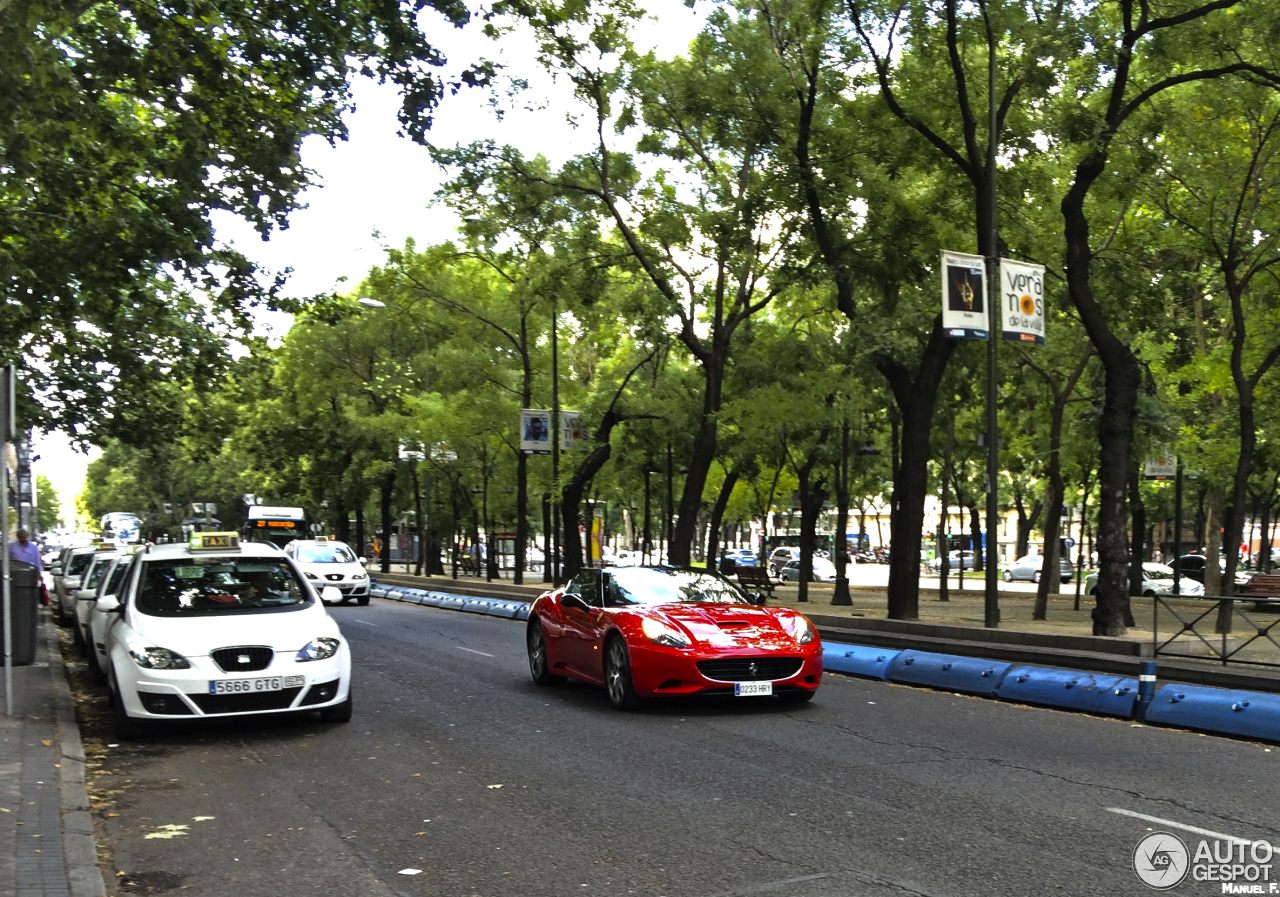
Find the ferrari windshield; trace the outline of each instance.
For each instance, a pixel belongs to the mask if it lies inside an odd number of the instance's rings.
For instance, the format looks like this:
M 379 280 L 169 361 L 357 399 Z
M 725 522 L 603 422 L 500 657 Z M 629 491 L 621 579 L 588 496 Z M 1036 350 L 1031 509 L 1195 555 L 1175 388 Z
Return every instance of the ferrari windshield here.
M 615 568 L 610 571 L 610 599 L 614 606 L 634 604 L 706 603 L 749 604 L 744 594 L 735 586 L 724 578 L 713 574 L 673 568 L 636 567 L 632 568 Z
M 357 563 L 356 555 L 346 546 L 340 543 L 303 545 L 297 548 L 296 555 L 296 560 L 301 563 Z
M 224 557 L 188 557 L 148 562 L 143 569 L 136 605 L 141 612 L 157 616 L 213 615 L 300 605 L 308 601 L 308 591 L 284 559 Z

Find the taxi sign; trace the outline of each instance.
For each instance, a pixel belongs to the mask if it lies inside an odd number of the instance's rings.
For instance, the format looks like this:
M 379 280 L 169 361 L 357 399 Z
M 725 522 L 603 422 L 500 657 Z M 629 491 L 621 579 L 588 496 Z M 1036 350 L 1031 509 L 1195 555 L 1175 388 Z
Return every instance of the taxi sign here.
M 98 540 L 93 543 L 93 547 L 95 551 L 113 550 L 117 548 L 116 543 L 104 540 Z
M 195 532 L 190 535 L 188 546 L 191 551 L 206 550 L 239 550 L 239 535 L 234 532 Z

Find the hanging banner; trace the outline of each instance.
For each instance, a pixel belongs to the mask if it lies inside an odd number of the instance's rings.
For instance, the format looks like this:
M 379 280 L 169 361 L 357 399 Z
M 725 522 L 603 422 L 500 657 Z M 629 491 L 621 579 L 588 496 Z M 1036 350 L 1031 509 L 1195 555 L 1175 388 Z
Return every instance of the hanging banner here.
M 1145 478 L 1151 480 L 1163 480 L 1172 479 L 1176 476 L 1177 468 L 1176 457 L 1169 451 L 1167 446 L 1154 446 L 1150 456 L 1145 463 Z
M 577 451 L 583 453 L 589 452 L 589 437 L 580 425 L 580 412 L 562 410 L 560 414 L 561 432 L 561 452 Z
M 529 409 L 521 409 L 520 414 L 519 428 L 520 440 L 520 451 L 532 454 L 550 454 L 551 415 L 549 410 Z
M 946 336 L 954 338 L 984 340 L 988 339 L 988 317 L 986 307 L 985 259 L 981 256 L 944 251 L 941 255 L 942 285 L 942 323 Z
M 1041 345 L 1045 343 L 1044 314 L 1044 267 L 1008 259 L 1000 259 L 1000 283 L 1002 299 L 1002 332 L 1005 340 Z

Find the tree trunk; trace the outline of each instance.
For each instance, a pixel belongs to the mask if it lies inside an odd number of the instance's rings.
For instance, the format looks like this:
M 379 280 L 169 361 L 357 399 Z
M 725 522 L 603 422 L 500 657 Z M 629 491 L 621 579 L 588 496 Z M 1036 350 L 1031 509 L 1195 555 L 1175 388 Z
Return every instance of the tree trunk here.
M 527 464 L 528 456 L 518 451 L 516 460 L 517 464 L 517 504 L 513 582 L 517 585 L 523 584 L 526 564 L 526 545 L 528 537 L 528 500 L 527 496 L 528 480 Z
M 392 531 L 392 501 L 396 476 L 396 465 L 392 464 L 380 487 L 380 512 L 383 537 L 383 543 L 380 561 L 380 570 L 384 573 L 390 572 L 390 564 Z
M 913 620 L 919 617 L 919 559 L 923 533 L 924 505 L 928 488 L 929 438 L 938 389 L 947 364 L 955 348 L 955 341 L 943 337 L 940 316 L 935 321 L 934 327 L 914 379 L 903 365 L 885 355 L 877 359 L 877 366 L 888 382 L 901 418 L 901 455 L 894 476 L 891 516 L 891 544 L 888 598 L 888 617 L 892 619 Z
M 949 595 L 947 578 L 949 573 L 949 542 L 947 536 L 949 516 L 949 487 L 952 474 L 953 454 L 955 439 L 955 423 L 953 416 L 948 418 L 948 428 L 945 446 L 941 480 L 941 514 L 938 532 L 939 570 L 939 602 L 949 602 Z
M 970 531 L 973 555 L 973 571 L 978 572 L 985 570 L 986 553 L 987 549 L 983 542 L 980 509 L 975 505 L 969 507 L 970 515 Z M 988 531 L 988 541 L 994 541 L 994 535 Z M 961 568 L 964 569 L 963 554 L 961 554 Z
M 722 520 L 729 500 L 740 475 L 738 469 L 727 471 L 723 484 L 712 509 L 708 529 L 706 549 L 707 569 L 719 569 L 719 549 Z

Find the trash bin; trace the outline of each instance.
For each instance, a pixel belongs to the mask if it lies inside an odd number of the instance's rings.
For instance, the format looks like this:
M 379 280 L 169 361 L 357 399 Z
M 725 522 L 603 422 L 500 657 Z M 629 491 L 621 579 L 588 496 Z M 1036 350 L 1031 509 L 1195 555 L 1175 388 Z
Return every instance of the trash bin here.
M 40 576 L 36 567 L 28 563 L 10 560 L 10 617 L 13 627 L 12 647 L 12 664 L 18 666 L 34 663 L 37 625 L 37 610 L 40 594 Z M 0 611 L 0 663 L 3 663 L 3 615 Z

